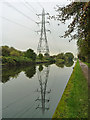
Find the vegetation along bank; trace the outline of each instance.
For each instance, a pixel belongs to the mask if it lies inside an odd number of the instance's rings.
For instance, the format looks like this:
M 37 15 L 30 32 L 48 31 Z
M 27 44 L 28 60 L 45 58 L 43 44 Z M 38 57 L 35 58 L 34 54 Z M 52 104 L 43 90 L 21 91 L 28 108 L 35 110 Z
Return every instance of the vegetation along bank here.
M 2 60 L 2 65 L 5 66 L 5 65 L 10 66 L 26 65 L 31 64 L 47 63 L 56 63 L 59 67 L 62 63 L 64 64 L 65 62 L 66 66 L 68 66 L 66 65 L 70 66 L 72 65 L 74 56 L 73 55 L 72 53 L 68 52 L 64 54 L 65 53 L 60 53 L 56 55 L 51 56 L 46 54 L 42 55 L 44 54 L 40 54 L 38 55 L 33 51 L 35 50 L 29 49 L 25 51 L 21 51 L 16 49 L 12 47 L 5 46 L 1 46 L 3 47 L 0 47 L 1 54 L 0 59 L 1 62 Z
M 80 66 L 79 61 L 77 61 L 77 62 L 72 73 L 70 78 L 66 87 L 59 103 L 57 107 L 53 116 L 53 118 L 88 118 L 88 86 L 87 81 L 84 75 L 83 74 L 82 70 Z

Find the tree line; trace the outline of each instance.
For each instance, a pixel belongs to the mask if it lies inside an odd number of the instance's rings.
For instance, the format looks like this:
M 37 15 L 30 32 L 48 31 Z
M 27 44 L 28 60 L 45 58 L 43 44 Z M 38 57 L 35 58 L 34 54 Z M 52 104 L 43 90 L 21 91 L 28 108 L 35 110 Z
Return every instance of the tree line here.
M 20 65 L 25 64 L 29 63 L 27 64 L 34 63 L 36 59 L 36 53 L 33 51 L 35 50 L 29 49 L 26 51 L 21 51 L 16 49 L 12 47 L 7 46 L 3 46 L 1 47 L 2 53 L 2 64 L 13 65 L 18 65 L 19 64 Z
M 74 57 L 72 53 L 68 52 L 64 54 L 65 53 L 60 53 L 56 55 L 51 56 L 44 54 L 46 55 L 41 54 L 37 55 L 34 51 L 35 50 L 30 49 L 30 48 L 25 51 L 21 51 L 16 49 L 13 47 L 6 46 L 2 46 L 1 48 L 0 46 L 1 55 L 0 60 L 2 57 L 2 65 L 10 65 L 8 66 L 17 65 L 25 65 L 39 63 L 49 63 L 47 62 L 52 63 L 56 63 L 54 62 L 60 63 L 64 63 L 68 61 L 72 61 Z
M 68 20 L 72 18 L 72 20 L 70 24 L 68 25 L 68 29 L 66 30 L 64 35 L 60 37 L 64 37 L 64 38 L 68 37 L 70 38 L 69 42 L 75 39 L 76 41 L 77 39 L 78 53 L 78 58 L 82 60 L 83 61 L 90 62 L 90 49 L 89 47 L 90 41 L 89 37 L 90 39 L 90 23 L 89 25 L 90 19 L 90 1 L 88 2 L 78 2 L 72 1 L 70 4 L 63 7 L 62 7 L 59 5 L 57 5 L 56 9 L 57 15 L 51 16 L 50 15 L 50 19 L 54 19 L 60 22 L 64 23 Z M 60 25 L 59 23 L 58 25 Z

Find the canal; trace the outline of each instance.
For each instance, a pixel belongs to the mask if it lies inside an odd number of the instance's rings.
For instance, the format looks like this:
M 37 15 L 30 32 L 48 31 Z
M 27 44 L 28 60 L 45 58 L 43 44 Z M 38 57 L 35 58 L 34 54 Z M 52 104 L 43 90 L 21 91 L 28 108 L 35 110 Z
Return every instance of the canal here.
M 67 65 L 62 64 L 56 65 L 57 64 L 46 65 L 48 64 L 42 65 L 22 67 L 16 67 L 5 69 L 7 68 L 3 68 L 2 73 L 2 102 L 2 117 L 5 118 L 52 118 L 54 112 L 62 95 L 66 85 L 68 81 L 73 70 L 74 63 Z

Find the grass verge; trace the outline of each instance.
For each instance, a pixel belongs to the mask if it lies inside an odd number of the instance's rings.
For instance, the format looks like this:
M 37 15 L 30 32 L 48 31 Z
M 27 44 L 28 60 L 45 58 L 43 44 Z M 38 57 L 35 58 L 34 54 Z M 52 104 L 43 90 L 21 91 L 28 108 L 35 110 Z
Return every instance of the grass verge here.
M 83 73 L 79 64 L 79 61 L 77 61 L 77 62 L 72 73 L 67 85 L 65 89 L 61 99 L 57 107 L 53 116 L 53 118 L 88 118 L 88 86 L 87 81 L 84 75 L 83 74 Z

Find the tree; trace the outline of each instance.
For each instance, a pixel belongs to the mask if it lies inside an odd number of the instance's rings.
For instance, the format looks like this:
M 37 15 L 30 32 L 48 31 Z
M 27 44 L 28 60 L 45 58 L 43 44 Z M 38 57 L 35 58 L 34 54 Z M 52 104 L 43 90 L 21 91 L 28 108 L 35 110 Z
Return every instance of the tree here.
M 68 52 L 66 53 L 65 53 L 64 57 L 65 55 L 65 61 L 73 61 L 74 55 L 72 53 Z
M 2 56 L 10 56 L 10 51 L 8 46 L 2 46 Z
M 49 54 L 47 53 L 44 54 L 45 57 L 49 57 Z
M 43 59 L 43 55 L 41 54 L 39 54 L 38 57 L 41 61 Z
M 64 35 L 60 37 L 70 37 L 71 39 L 70 38 L 69 42 L 74 39 L 77 39 L 77 42 L 81 44 L 78 44 L 79 53 L 82 54 L 86 59 L 87 58 L 89 54 L 90 50 L 90 48 L 88 47 L 90 43 L 90 39 L 89 41 L 90 35 L 89 33 L 90 29 L 90 23 L 89 25 L 90 17 L 90 2 L 71 2 L 70 4 L 65 7 L 63 7 L 57 6 L 56 11 L 58 12 L 57 16 L 53 16 L 50 18 L 54 18 L 63 23 L 67 22 L 65 21 L 71 19 L 73 16 L 73 18 L 72 22 L 68 25 L 68 29 L 66 30 Z M 87 52 L 83 52 L 83 55 L 82 53 L 82 50 L 85 51 Z M 74 32 L 75 31 L 77 32 Z M 73 34 L 74 33 L 76 34 Z
M 32 49 L 28 49 L 25 53 L 25 57 L 32 59 L 34 62 L 36 59 L 36 54 Z
M 64 59 L 64 53 L 61 53 L 57 55 L 56 58 L 57 59 Z
M 19 57 L 20 55 L 21 54 L 17 51 L 14 50 L 10 52 L 11 57 L 12 56 L 16 56 Z

